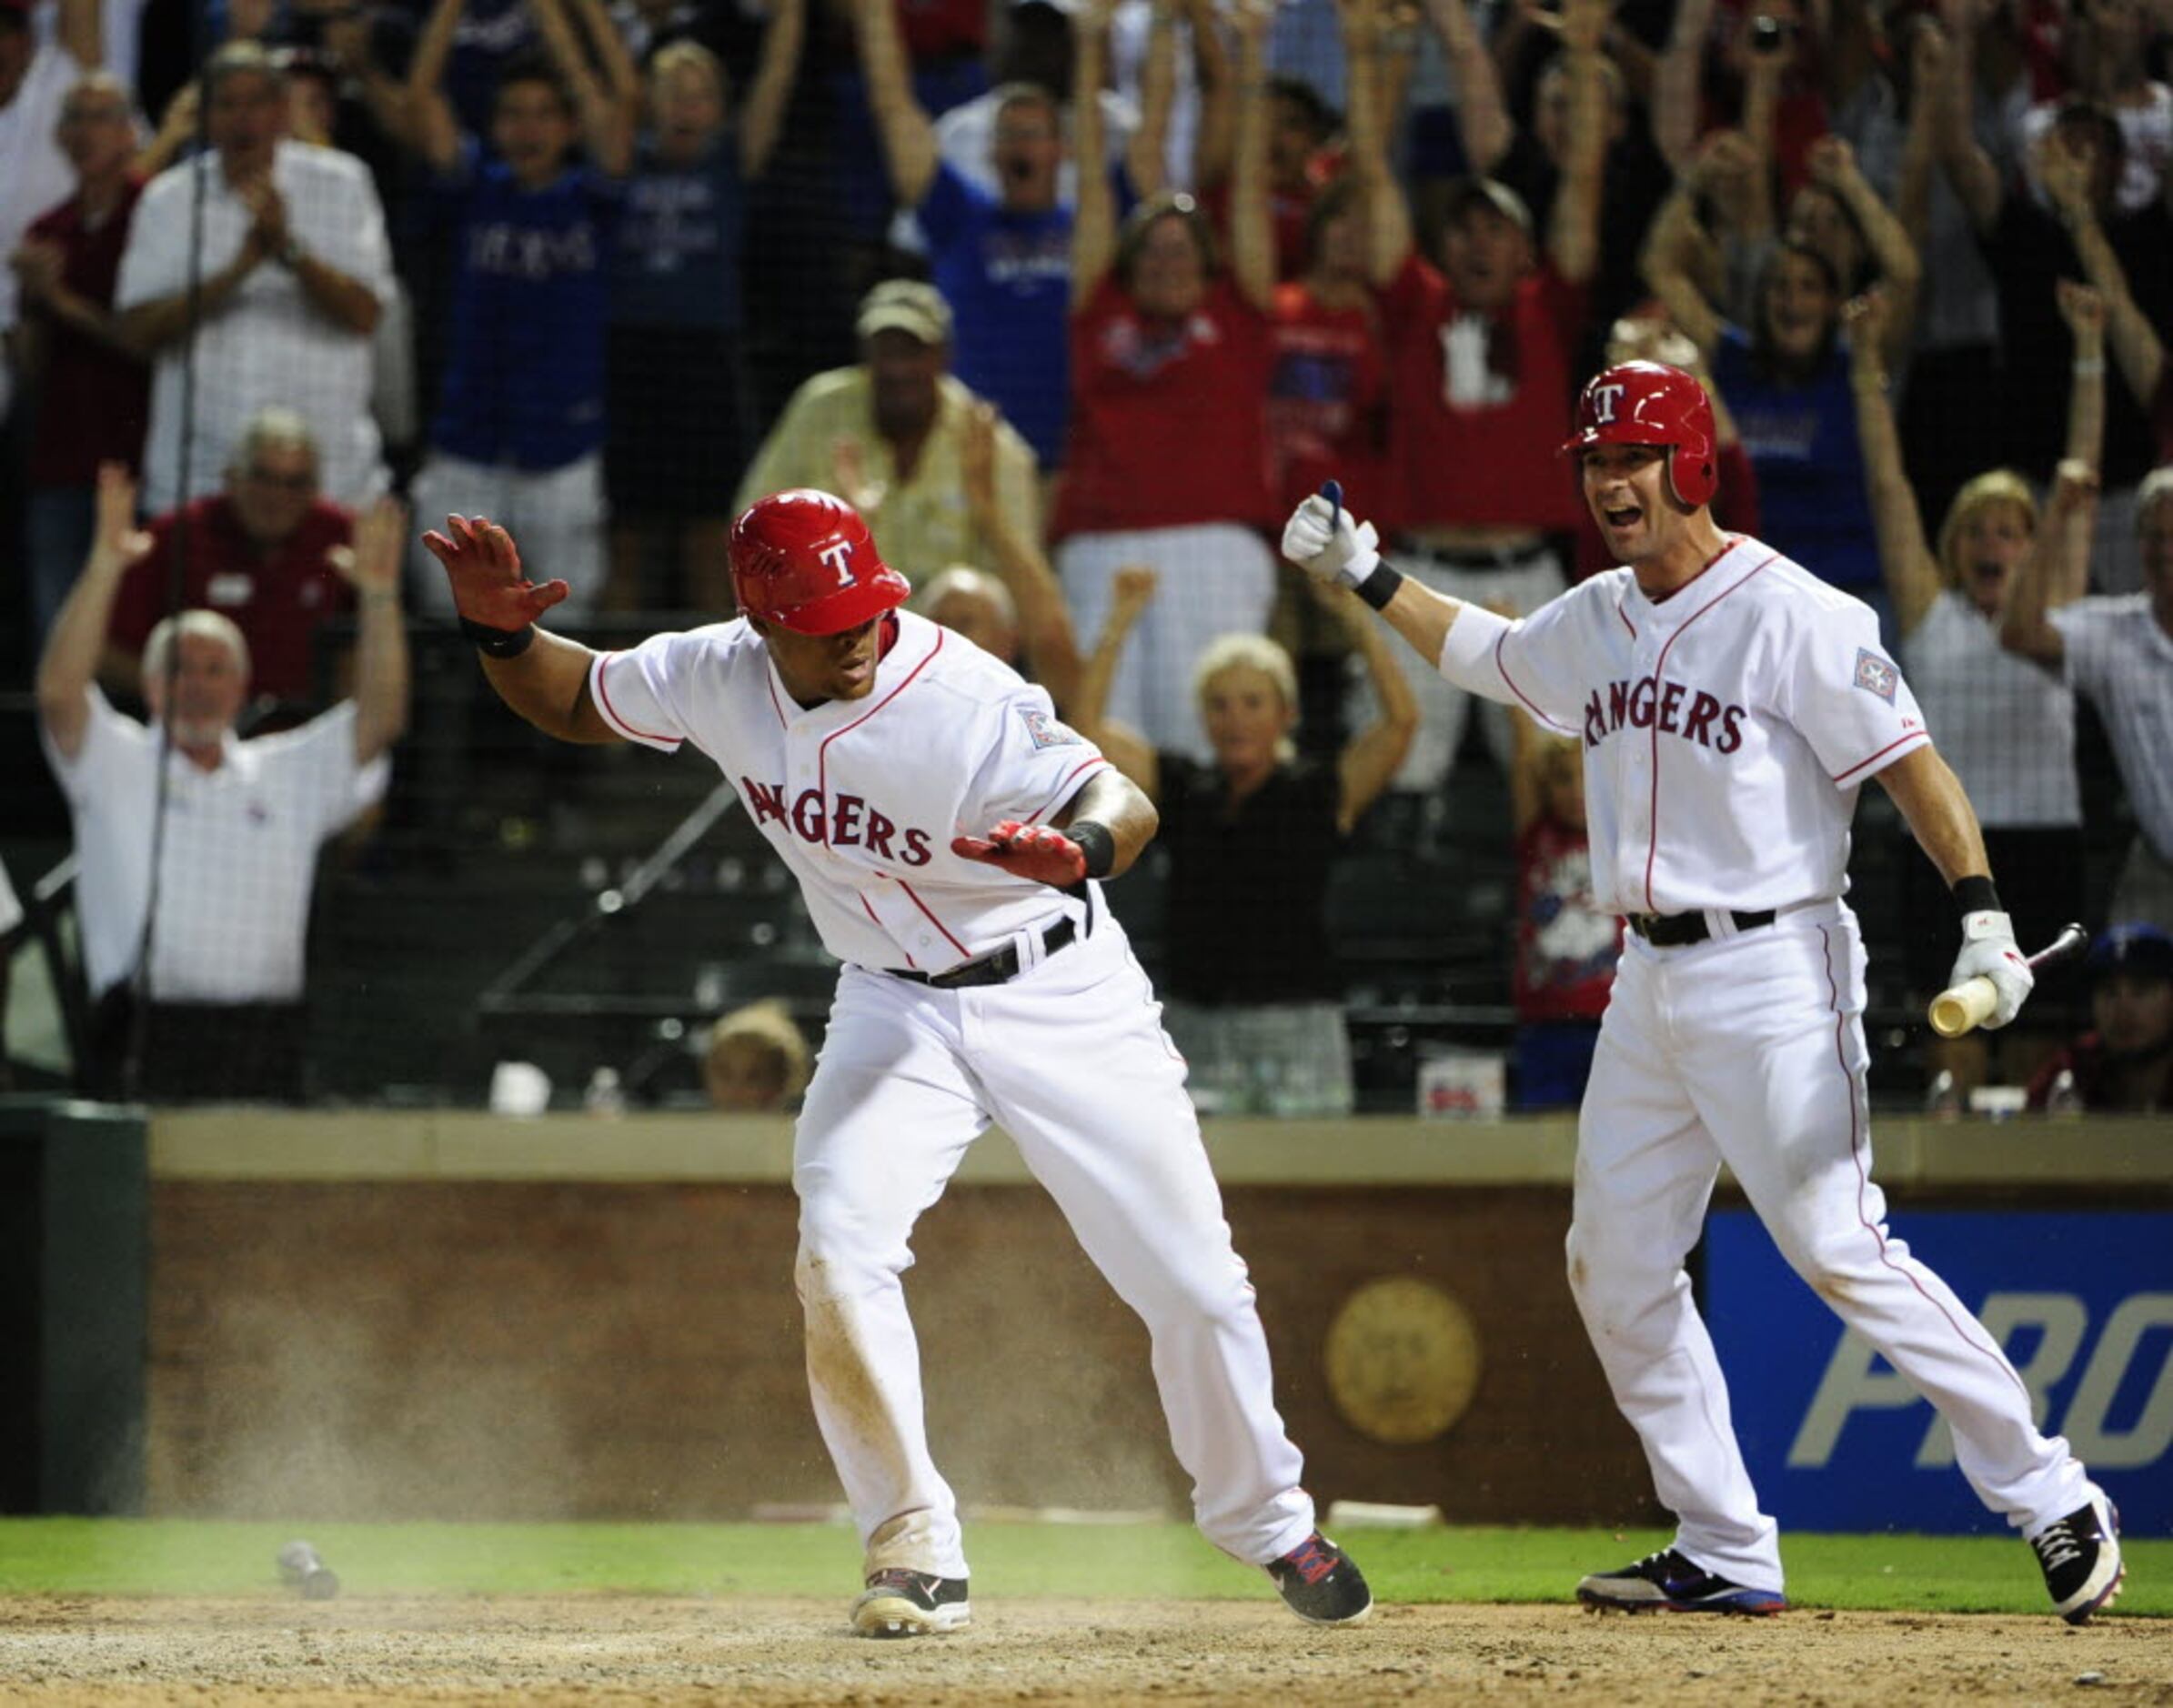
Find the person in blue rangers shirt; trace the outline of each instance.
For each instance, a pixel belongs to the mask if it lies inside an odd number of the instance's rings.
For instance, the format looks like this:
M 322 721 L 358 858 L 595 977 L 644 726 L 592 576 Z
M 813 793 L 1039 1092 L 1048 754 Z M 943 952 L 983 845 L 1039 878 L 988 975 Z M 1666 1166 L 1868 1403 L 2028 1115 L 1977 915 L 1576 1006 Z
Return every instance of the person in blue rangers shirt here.
M 639 138 L 612 264 L 607 371 L 606 481 L 611 509 L 611 569 L 604 603 L 615 608 L 731 609 L 727 546 L 730 497 L 748 455 L 741 366 L 743 230 L 748 185 L 763 175 L 776 144 L 804 37 L 805 0 L 777 0 L 744 105 L 733 116 L 725 68 L 710 49 L 689 39 L 666 44 L 649 65 L 649 129 Z M 672 566 L 663 586 L 652 572 L 659 557 Z
M 639 77 L 596 0 L 572 0 L 603 70 L 599 81 L 561 0 L 532 0 L 546 52 L 509 61 L 500 76 L 490 132 L 495 159 L 459 127 L 443 86 L 446 60 L 465 0 L 440 0 L 420 40 L 408 78 L 412 143 L 432 174 L 432 212 L 457 227 L 450 334 L 429 453 L 413 487 L 427 514 L 465 507 L 504 518 L 535 541 L 573 588 L 577 606 L 593 605 L 605 580 L 602 446 L 605 438 L 605 348 L 610 258 L 623 205 L 622 179 L 630 163 Z M 441 614 L 450 611 L 438 577 L 423 580 Z

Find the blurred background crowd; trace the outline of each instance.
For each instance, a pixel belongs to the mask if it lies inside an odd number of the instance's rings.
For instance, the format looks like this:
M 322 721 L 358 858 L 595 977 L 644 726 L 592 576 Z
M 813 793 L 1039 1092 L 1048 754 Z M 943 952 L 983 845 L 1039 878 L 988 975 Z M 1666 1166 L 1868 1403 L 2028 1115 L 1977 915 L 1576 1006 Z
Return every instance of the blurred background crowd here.
M 1917 1023 L 1953 955 L 1953 909 L 1878 790 L 1859 809 L 1850 892 L 1871 940 L 1876 1095 L 1894 1104 L 2163 1109 L 2173 1087 L 2173 6 L 2165 0 L 0 0 L 0 314 L 8 357 L 0 518 L 0 980 L 13 1082 L 178 1098 L 471 1103 L 520 1060 L 559 1104 L 783 1106 L 804 1080 L 832 978 L 784 873 L 699 760 L 548 746 L 488 695 L 415 534 L 453 509 L 508 524 L 537 573 L 574 586 L 552 623 L 602 646 L 731 615 L 724 540 L 738 507 L 780 486 L 822 486 L 856 503 L 926 613 L 1012 661 L 1158 800 L 1154 856 L 1110 893 L 1162 988 L 1203 1111 L 1288 1114 L 1566 1107 L 1580 1093 L 1621 930 L 1591 906 L 1576 749 L 1410 666 L 1353 602 L 1315 597 L 1271 546 L 1288 507 L 1333 476 L 1408 574 L 1514 613 L 1607 566 L 1559 447 L 1580 382 L 1606 359 L 1652 356 L 1698 373 L 1724 424 L 1718 515 L 1871 605 L 1977 809 L 2026 948 L 2080 919 L 2094 943 L 2003 1035 L 1938 1043 Z

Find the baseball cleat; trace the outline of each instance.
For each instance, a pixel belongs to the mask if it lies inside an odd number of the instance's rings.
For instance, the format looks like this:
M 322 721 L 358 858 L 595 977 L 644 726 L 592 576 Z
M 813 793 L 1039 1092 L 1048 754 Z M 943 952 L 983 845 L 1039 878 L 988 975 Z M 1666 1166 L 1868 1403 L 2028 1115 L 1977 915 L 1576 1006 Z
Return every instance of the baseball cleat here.
M 2117 1598 L 2124 1579 L 2118 1512 L 2102 1494 L 2094 1494 L 2089 1503 L 2058 1520 L 2027 1539 L 2036 1553 L 2057 1612 L 2071 1624 L 2082 1624 Z
M 1373 1605 L 1366 1582 L 1356 1565 L 1338 1545 L 1316 1532 L 1299 1547 L 1264 1567 L 1286 1603 L 1300 1618 L 1317 1624 L 1349 1624 L 1363 1621 Z
M 967 1579 L 947 1579 L 902 1568 L 889 1568 L 870 1574 L 852 1610 L 852 1627 L 857 1635 L 873 1638 L 899 1638 L 952 1632 L 969 1625 L 971 1617 Z
M 1588 1575 L 1579 1582 L 1576 1592 L 1579 1602 L 1593 1609 L 1639 1612 L 1714 1613 L 1752 1615 L 1774 1614 L 1786 1610 L 1786 1598 L 1776 1592 L 1749 1588 L 1703 1570 L 1673 1548 L 1655 1553 L 1615 1572 Z

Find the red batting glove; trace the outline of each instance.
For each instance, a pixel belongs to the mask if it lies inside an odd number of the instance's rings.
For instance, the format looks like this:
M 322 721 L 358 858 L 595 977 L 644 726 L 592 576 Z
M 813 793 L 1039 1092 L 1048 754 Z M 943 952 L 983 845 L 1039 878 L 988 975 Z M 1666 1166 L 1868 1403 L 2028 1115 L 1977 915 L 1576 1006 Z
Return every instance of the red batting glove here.
M 506 529 L 481 517 L 471 519 L 456 514 L 448 517 L 447 533 L 427 532 L 422 543 L 443 565 L 448 577 L 457 610 L 463 618 L 484 627 L 509 631 L 523 630 L 551 607 L 568 598 L 571 588 L 563 578 L 538 585 L 525 578 L 515 542 Z
M 1059 889 L 1070 888 L 1086 878 L 1086 854 L 1080 845 L 1058 829 L 1008 820 L 997 824 L 985 839 L 967 837 L 955 838 L 951 848 L 960 857 L 987 862 L 1016 875 Z

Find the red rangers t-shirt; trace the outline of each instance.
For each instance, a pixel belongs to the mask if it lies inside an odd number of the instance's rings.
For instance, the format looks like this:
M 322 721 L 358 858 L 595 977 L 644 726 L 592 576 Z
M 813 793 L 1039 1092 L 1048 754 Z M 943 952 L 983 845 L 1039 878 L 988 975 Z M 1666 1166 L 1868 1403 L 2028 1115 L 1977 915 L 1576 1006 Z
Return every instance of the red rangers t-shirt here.
M 109 638 L 116 647 L 139 654 L 152 629 L 166 612 L 168 584 L 179 518 L 187 517 L 186 564 L 181 598 L 184 608 L 209 608 L 227 617 L 242 630 L 250 650 L 252 692 L 304 702 L 317 698 L 313 655 L 314 632 L 328 618 L 353 609 L 353 591 L 327 560 L 331 548 L 351 544 L 353 525 L 347 512 L 327 500 L 316 500 L 290 536 L 264 554 L 245 536 L 231 502 L 224 494 L 213 494 L 155 519 L 149 526 L 153 547 L 123 579 L 109 624 Z
M 1349 505 L 1385 530 L 1400 524 L 1388 434 L 1389 392 L 1385 333 L 1377 301 L 1341 308 L 1325 306 L 1302 281 L 1279 286 L 1274 296 L 1268 422 L 1278 479 L 1278 511 L 1289 510 L 1331 477 L 1343 482 Z
M 1266 527 L 1275 520 L 1266 427 L 1266 401 L 1272 349 L 1269 319 L 1225 278 L 1212 280 L 1199 307 L 1178 322 L 1146 317 L 1112 276 L 1073 315 L 1071 329 L 1072 397 L 1066 469 L 1051 531 L 1053 536 L 1224 522 Z
M 1392 424 L 1401 477 L 1404 526 L 1486 526 L 1565 532 L 1575 527 L 1584 508 L 1570 463 L 1558 454 L 1572 427 L 1573 352 L 1584 323 L 1585 294 L 1544 262 L 1521 282 L 1506 311 L 1494 317 L 1464 312 L 1443 275 L 1415 255 L 1409 257 L 1383 296 L 1393 386 Z

